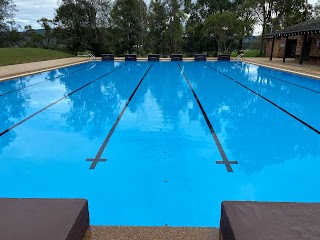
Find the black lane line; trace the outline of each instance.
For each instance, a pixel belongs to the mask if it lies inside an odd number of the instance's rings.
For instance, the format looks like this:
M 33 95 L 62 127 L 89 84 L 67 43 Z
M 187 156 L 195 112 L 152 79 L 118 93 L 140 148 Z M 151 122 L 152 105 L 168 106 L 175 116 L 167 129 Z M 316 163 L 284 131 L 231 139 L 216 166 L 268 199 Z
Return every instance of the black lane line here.
M 282 79 L 269 75 L 264 73 L 258 72 L 259 74 L 267 76 L 283 82 L 285 82 L 289 84 L 294 85 L 307 90 L 320 94 L 320 92 L 307 87 L 305 87 L 301 85 L 296 84 Z
M 263 96 L 239 82 L 225 74 L 214 68 L 206 64 L 205 65 L 219 73 L 243 87 L 255 94 L 262 98 L 276 107 L 287 114 L 295 119 L 306 126 L 307 127 L 312 130 L 318 134 L 320 134 L 320 131 L 310 125 L 294 115 L 288 111 L 278 105 L 270 100 Z
M 23 90 L 30 87 L 43 83 L 47 81 L 48 81 L 58 78 L 68 76 L 74 73 L 85 70 L 92 67 L 93 66 L 90 66 L 88 67 L 74 71 L 67 74 L 65 74 L 61 76 L 56 77 L 44 80 L 45 81 L 41 81 L 37 83 L 31 84 L 25 87 L 17 89 L 4 93 L 0 94 L 0 97 L 14 92 Z
M 75 90 L 68 94 L 64 96 L 47 106 L 36 112 L 19 122 L 15 124 L 9 128 L 4 131 L 0 133 L 0 137 L 18 126 L 23 123 L 25 122 L 36 115 L 40 113 L 64 99 L 75 93 L 91 84 L 100 79 L 121 68 L 125 65 L 123 65 L 107 73 L 92 81 Z
M 125 105 L 117 118 L 109 132 L 101 146 L 95 157 L 96 158 L 87 158 L 86 161 L 92 161 L 92 162 L 89 169 L 91 170 L 95 169 L 96 165 L 100 162 L 105 162 L 108 160 L 106 159 L 102 159 L 101 157 L 111 137 L 115 130 L 125 111 L 134 95 L 138 89 L 142 82 L 145 78 L 149 71 L 153 65 L 152 63 L 151 65 L 145 73 L 140 81 L 136 87 L 127 101 Z
M 231 164 L 238 164 L 237 161 L 229 161 L 219 140 L 217 136 L 209 119 L 208 118 L 206 113 L 204 109 L 201 104 L 201 103 L 197 96 L 188 79 L 185 73 L 181 67 L 179 63 L 178 65 L 184 77 L 198 104 L 204 117 L 209 128 L 213 138 L 217 146 L 221 156 L 223 160 L 221 161 L 216 161 L 216 164 L 225 164 L 226 168 L 228 172 L 233 172 L 233 170 Z

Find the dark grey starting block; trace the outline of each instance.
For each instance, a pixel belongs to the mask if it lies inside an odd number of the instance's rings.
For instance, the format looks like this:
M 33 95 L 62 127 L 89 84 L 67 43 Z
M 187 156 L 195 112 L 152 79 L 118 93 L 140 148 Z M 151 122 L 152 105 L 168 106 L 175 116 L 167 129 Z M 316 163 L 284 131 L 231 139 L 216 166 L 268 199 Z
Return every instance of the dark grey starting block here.
M 218 60 L 225 60 L 230 61 L 230 54 L 218 54 Z
M 160 59 L 160 54 L 148 54 L 148 61 L 159 61 Z
M 135 54 L 125 54 L 125 61 L 136 61 L 137 59 L 137 55 Z
M 195 54 L 194 56 L 194 60 L 197 61 L 206 61 L 207 59 L 207 55 L 205 54 Z
M 110 61 L 114 61 L 114 54 L 101 54 L 102 60 Z
M 84 199 L 18 199 L 0 198 L 0 239 L 3 240 L 83 240 L 89 225 L 88 201 Z
M 220 230 L 220 240 L 303 240 L 313 240 L 320 239 L 320 203 L 296 203 L 274 202 L 231 202 L 226 201 L 222 203 L 221 211 Z
M 172 54 L 170 55 L 171 61 L 182 61 L 183 59 L 183 55 L 181 54 Z

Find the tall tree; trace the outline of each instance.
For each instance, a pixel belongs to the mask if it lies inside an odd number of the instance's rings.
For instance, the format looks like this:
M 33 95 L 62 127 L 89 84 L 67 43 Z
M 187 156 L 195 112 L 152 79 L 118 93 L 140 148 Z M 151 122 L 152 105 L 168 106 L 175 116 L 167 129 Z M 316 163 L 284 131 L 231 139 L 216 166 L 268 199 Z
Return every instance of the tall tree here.
M 41 24 L 41 27 L 45 30 L 44 39 L 44 48 L 50 48 L 51 43 L 53 39 L 53 35 L 52 20 L 45 18 L 44 17 L 39 20 L 36 21 Z
M 314 17 L 316 18 L 320 18 L 320 0 L 318 0 L 318 1 L 315 5 L 313 11 Z
M 203 51 L 211 48 L 212 49 L 214 47 L 208 47 L 208 44 L 212 43 L 216 43 L 213 41 L 208 41 L 207 37 L 202 31 L 204 21 L 200 15 L 198 5 L 196 4 L 192 4 L 192 5 L 189 12 L 189 16 L 185 26 L 185 37 L 184 50 L 190 53 L 195 53 L 195 52 L 199 53 L 203 52 Z
M 198 0 L 197 3 L 196 3 L 199 10 L 199 12 L 204 19 L 206 19 L 208 16 L 213 15 L 217 13 L 221 13 L 225 11 L 230 9 L 231 6 L 233 1 L 227 0 Z
M 168 9 L 169 22 L 168 31 L 169 43 L 170 49 L 170 53 L 176 53 L 180 51 L 183 40 L 183 28 L 182 23 L 185 19 L 185 16 L 183 10 L 182 12 L 183 1 L 181 0 L 166 0 L 166 5 Z
M 8 21 L 13 21 L 14 13 L 16 11 L 17 11 L 14 4 L 12 0 L 0 0 L 0 33 L 4 31 L 8 30 Z
M 168 48 L 167 49 L 168 44 L 168 40 L 166 36 L 166 32 L 168 27 L 169 17 L 168 15 L 166 6 L 164 1 L 162 0 L 151 0 L 149 7 L 148 14 L 148 39 L 147 37 L 148 43 L 148 50 L 154 53 L 160 53 L 165 54 Z
M 310 16 L 310 12 L 311 6 L 307 2 L 307 0 L 285 0 L 281 1 L 275 0 L 246 0 L 244 3 L 245 8 L 250 9 L 254 14 L 255 18 L 259 24 L 262 28 L 262 36 L 274 30 L 297 23 L 301 21 L 305 21 Z M 264 47 L 264 41 L 261 41 L 260 51 L 260 55 L 262 55 Z
M 14 13 L 16 10 L 15 6 L 12 0 L 0 0 L 0 47 L 11 46 L 9 45 L 15 44 L 15 41 L 20 37 L 17 30 L 14 26 L 15 23 L 13 17 L 14 17 Z
M 23 47 L 34 47 L 32 48 L 40 47 L 42 46 L 43 36 L 40 34 L 39 34 L 33 29 L 31 25 L 27 25 L 24 27 L 24 31 L 25 30 L 23 34 L 24 38 L 24 42 Z
M 146 19 L 147 11 L 145 2 L 142 0 L 116 0 L 111 13 L 111 20 L 112 26 L 116 40 L 116 51 L 118 54 L 122 54 L 126 52 L 131 53 L 135 50 L 141 54 L 142 54 L 144 45 L 145 32 L 146 28 Z
M 67 47 L 70 52 L 75 53 L 78 51 L 82 51 L 87 49 L 92 51 L 98 55 L 101 51 L 101 46 L 103 46 L 106 41 L 105 36 L 105 26 L 102 24 L 107 22 L 110 5 L 110 1 L 94 0 L 62 0 L 56 12 L 55 20 L 56 28 L 56 33 L 58 37 Z
M 244 27 L 245 29 L 245 23 L 234 14 L 227 12 L 222 13 L 218 13 L 210 16 L 206 19 L 203 29 L 204 32 L 212 38 L 218 43 L 218 48 L 223 52 L 230 52 L 232 46 L 235 42 L 235 40 L 243 37 Z

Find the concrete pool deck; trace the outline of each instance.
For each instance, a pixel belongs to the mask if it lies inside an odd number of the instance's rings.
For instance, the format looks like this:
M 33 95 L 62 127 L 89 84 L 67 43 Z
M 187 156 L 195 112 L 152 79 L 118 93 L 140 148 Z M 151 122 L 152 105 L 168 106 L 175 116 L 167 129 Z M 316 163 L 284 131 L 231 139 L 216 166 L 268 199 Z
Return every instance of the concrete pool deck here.
M 258 57 L 252 58 L 254 57 L 250 58 L 245 58 L 241 59 L 241 61 L 255 64 L 268 67 L 274 68 L 278 70 L 289 72 L 309 77 L 315 78 L 320 80 L 320 63 L 304 62 L 301 66 L 298 62 L 298 60 L 291 59 L 286 59 L 286 61 L 284 64 L 282 58 L 275 58 L 271 61 L 266 57 Z
M 179 240 L 219 240 L 219 229 L 217 228 L 178 227 L 122 227 L 100 226 L 91 226 L 88 230 L 86 236 L 84 240 L 166 240 L 170 239 Z
M 84 57 L 70 57 L 72 58 L 67 58 L 51 60 L 27 63 L 13 65 L 3 66 L 0 67 L 0 81 L 8 80 L 8 79 L 25 76 L 31 74 L 56 69 L 64 66 L 68 66 L 77 64 L 82 63 L 88 61 L 88 58 Z

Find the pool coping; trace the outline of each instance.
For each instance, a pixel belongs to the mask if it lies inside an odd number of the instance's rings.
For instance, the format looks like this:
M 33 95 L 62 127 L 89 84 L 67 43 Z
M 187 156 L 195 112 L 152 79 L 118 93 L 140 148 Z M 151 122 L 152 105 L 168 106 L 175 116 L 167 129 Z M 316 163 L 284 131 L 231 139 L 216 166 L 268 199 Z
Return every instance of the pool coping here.
M 316 80 L 320 80 L 320 76 L 312 75 L 314 74 L 309 74 L 301 72 L 294 71 L 286 69 L 276 67 L 264 64 L 259 63 L 252 61 L 244 59 L 239 60 L 242 62 L 244 62 L 256 65 L 265 67 L 273 69 L 280 71 L 296 74 L 298 75 L 312 78 Z

